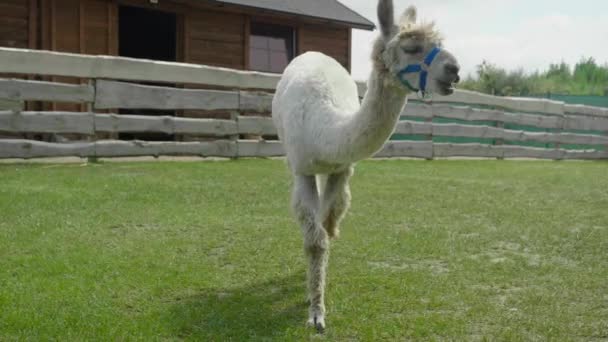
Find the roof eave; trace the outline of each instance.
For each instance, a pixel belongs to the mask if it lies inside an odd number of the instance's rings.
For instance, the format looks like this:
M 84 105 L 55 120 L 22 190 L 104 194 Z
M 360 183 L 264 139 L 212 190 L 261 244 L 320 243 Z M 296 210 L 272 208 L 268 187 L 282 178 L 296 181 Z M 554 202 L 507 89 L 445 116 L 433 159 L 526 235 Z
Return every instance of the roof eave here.
M 357 24 L 351 23 L 349 27 L 359 29 L 371 31 L 375 30 L 376 26 L 373 24 L 366 25 L 362 24 Z
M 367 23 L 357 22 L 348 22 L 325 18 L 302 14 L 295 13 L 252 6 L 240 4 L 227 4 L 219 0 L 210 0 L 208 1 L 220 4 L 224 6 L 228 5 L 238 7 L 254 9 L 270 13 L 274 13 L 284 15 L 299 17 L 333 23 L 345 26 L 352 28 L 373 31 L 376 27 L 372 22 L 366 19 Z
M 332 23 L 350 27 L 351 28 L 364 30 L 373 31 L 376 27 L 372 24 L 370 25 L 359 23 L 346 22 L 342 21 L 328 19 L 324 18 L 320 18 L 311 16 L 306 16 L 302 15 L 302 17 L 304 17 L 317 20 L 324 21 Z

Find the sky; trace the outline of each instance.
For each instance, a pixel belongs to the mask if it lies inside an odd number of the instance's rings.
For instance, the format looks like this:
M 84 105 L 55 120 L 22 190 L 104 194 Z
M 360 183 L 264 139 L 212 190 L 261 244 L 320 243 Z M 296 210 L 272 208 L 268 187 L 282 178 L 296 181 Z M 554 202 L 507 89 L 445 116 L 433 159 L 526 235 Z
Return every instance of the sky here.
M 550 63 L 558 63 L 562 61 L 572 65 L 579 61 L 582 57 L 593 57 L 600 64 L 608 63 L 608 0 L 472 0 L 393 0 L 397 18 L 401 15 L 407 6 L 414 5 L 418 8 L 418 20 L 434 21 L 444 37 L 444 47 L 457 57 L 461 66 L 461 76 L 475 73 L 476 66 L 484 60 L 509 70 L 522 69 L 527 72 L 546 70 Z M 352 72 L 355 79 L 366 80 L 371 69 L 370 56 L 372 41 L 379 33 L 353 29 L 352 46 Z M 377 24 L 376 10 L 377 0 L 338 0 L 344 4 Z

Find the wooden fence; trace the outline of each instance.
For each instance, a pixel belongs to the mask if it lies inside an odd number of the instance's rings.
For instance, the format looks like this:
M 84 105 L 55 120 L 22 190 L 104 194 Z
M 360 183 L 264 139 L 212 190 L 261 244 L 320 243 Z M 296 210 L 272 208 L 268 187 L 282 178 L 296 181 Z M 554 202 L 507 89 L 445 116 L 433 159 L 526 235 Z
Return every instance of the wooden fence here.
M 86 138 L 79 141 L 51 142 L 19 138 L 0 138 L 0 158 L 26 158 L 72 156 L 87 157 L 109 157 L 173 155 L 226 157 L 230 158 L 279 156 L 284 153 L 279 141 L 259 139 L 240 139 L 246 136 L 274 136 L 276 132 L 268 113 L 271 109 L 272 93 L 279 79 L 278 75 L 185 64 L 102 56 L 94 56 L 5 48 L 0 48 L 0 73 L 27 75 L 29 79 L 0 79 L 0 134 L 52 133 L 57 134 L 76 134 Z M 409 101 L 394 133 L 415 139 L 388 142 L 376 157 L 464 157 L 574 159 L 608 159 L 608 109 L 568 104 L 551 100 L 497 97 L 466 91 L 458 91 L 450 97 L 435 96 L 432 103 Z M 210 111 L 219 110 L 230 112 L 230 119 L 207 119 L 167 116 L 111 114 L 118 109 L 196 110 Z M 206 136 L 208 141 L 152 141 L 101 139 L 101 135 L 113 137 L 126 132 L 131 133 L 154 132 L 169 134 Z M 27 101 L 42 101 L 83 104 L 81 112 L 24 110 Z M 447 143 L 433 142 L 440 137 L 456 137 L 491 139 L 492 143 Z M 82 83 L 74 84 L 33 80 L 33 76 L 53 80 L 55 76 L 78 78 Z M 173 86 L 154 86 L 138 84 L 131 81 L 165 83 Z M 544 143 L 543 147 L 522 146 L 528 142 Z M 201 86 L 220 87 L 225 90 L 194 89 Z M 508 129 L 509 124 L 536 130 Z M 365 84 L 359 84 L 361 94 L 365 93 Z

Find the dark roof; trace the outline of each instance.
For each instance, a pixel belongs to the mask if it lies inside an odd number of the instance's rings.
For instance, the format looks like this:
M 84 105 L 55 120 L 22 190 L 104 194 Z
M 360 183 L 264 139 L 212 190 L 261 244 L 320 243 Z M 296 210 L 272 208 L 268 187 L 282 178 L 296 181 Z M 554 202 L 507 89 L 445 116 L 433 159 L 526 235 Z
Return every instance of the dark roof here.
M 372 22 L 344 5 L 336 0 L 210 0 L 217 3 L 222 3 L 267 10 L 274 12 L 299 15 L 312 18 L 328 20 L 347 25 L 351 27 L 369 30 L 373 30 L 375 26 Z

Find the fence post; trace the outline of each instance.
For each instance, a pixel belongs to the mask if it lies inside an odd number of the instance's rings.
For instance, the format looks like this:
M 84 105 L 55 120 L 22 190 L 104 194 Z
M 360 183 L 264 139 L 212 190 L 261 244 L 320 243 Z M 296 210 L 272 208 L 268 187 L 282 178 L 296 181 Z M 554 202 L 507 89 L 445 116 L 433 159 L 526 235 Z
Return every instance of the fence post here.
M 505 125 L 503 121 L 496 121 L 496 128 L 498 128 L 502 130 L 503 131 L 503 135 L 504 137 L 504 133 Z M 504 145 L 504 139 L 502 138 L 497 138 L 499 139 L 495 139 L 494 144 L 496 146 L 500 146 Z M 504 156 L 502 155 L 497 157 L 497 160 L 504 160 Z M 496 106 L 492 106 L 492 109 L 495 110 L 497 109 Z
M 239 157 L 239 136 L 240 138 L 239 129 L 239 111 L 230 111 L 230 120 L 234 121 L 236 125 L 236 134 L 230 135 L 229 138 L 235 145 L 235 155 L 230 159 L 238 159 Z
M 561 111 L 559 115 L 560 119 L 560 123 L 559 128 L 558 127 L 556 134 L 557 132 L 560 136 L 560 140 L 558 140 L 555 144 L 555 150 L 558 152 L 556 160 L 562 160 L 561 153 L 559 153 L 559 151 L 561 147 L 561 141 L 560 143 L 561 138 L 561 134 L 563 133 L 566 120 L 565 119 L 565 102 L 562 102 Z
M 99 162 L 96 151 L 96 144 L 97 136 L 96 123 L 94 111 L 94 103 L 96 95 L 96 83 L 95 79 L 89 78 L 87 84 L 93 88 L 95 96 L 93 96 L 93 102 L 86 102 L 86 110 L 88 114 L 92 116 L 93 132 L 92 136 L 87 137 L 87 141 L 93 142 L 93 150 L 94 156 L 87 156 L 87 163 L 95 163 Z
M 236 126 L 236 132 L 234 135 L 230 135 L 229 138 L 235 145 L 235 156 L 231 159 L 239 159 L 239 140 L 240 136 L 239 121 L 239 117 L 241 113 L 242 107 L 242 90 L 237 89 L 238 99 L 238 105 L 239 109 L 234 111 L 230 111 L 230 119 L 234 121 Z
M 17 100 L 9 98 L 0 98 L 0 111 L 6 111 L 10 112 L 13 119 L 18 119 L 22 112 L 25 108 L 26 102 L 22 100 Z M 4 133 L 0 133 L 0 139 L 8 138 L 11 139 L 15 139 L 16 137 L 21 138 L 25 138 L 25 133 L 21 132 L 7 132 L 5 136 Z

